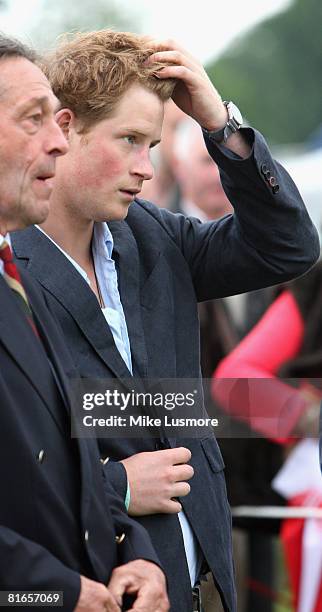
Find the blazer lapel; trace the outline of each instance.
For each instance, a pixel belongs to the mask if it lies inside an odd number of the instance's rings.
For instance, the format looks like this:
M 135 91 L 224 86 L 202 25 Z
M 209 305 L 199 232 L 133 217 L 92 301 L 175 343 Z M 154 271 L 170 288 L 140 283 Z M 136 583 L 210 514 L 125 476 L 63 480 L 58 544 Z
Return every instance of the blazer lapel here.
M 63 429 L 62 422 L 54 408 L 48 400 L 48 390 L 45 379 L 41 374 L 41 368 L 45 354 L 44 347 L 36 344 L 40 342 L 35 336 L 22 311 L 19 307 L 12 295 L 11 291 L 2 277 L 0 277 L 0 293 L 1 297 L 0 322 L 0 340 L 26 377 L 27 377 L 32 385 L 43 401 L 59 428 Z
M 48 329 L 48 319 L 42 315 L 45 313 L 40 313 L 39 309 L 35 305 L 33 300 L 28 292 L 28 298 L 33 312 L 33 316 L 43 344 L 44 345 L 48 356 L 53 366 L 55 379 L 64 400 L 65 406 L 69 412 L 69 395 L 66 380 L 66 375 L 61 364 L 60 358 L 57 354 Z
M 14 250 L 16 255 L 19 259 L 29 259 L 27 269 L 40 283 L 46 289 L 61 303 L 74 319 L 85 336 L 96 352 L 105 363 L 114 376 L 125 381 L 131 378 L 131 374 L 117 349 L 111 332 L 102 313 L 95 296 L 84 279 L 54 244 L 41 232 L 37 229 L 32 227 L 13 237 Z

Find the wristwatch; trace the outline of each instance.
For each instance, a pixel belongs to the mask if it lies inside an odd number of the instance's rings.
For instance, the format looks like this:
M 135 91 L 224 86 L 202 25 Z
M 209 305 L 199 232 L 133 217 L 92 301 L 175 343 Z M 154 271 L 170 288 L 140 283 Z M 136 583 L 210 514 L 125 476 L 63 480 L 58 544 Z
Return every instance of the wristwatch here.
M 228 139 L 231 135 L 239 130 L 243 123 L 243 118 L 240 111 L 236 105 L 231 101 L 225 101 L 222 103 L 226 106 L 228 113 L 228 120 L 225 126 L 218 130 L 211 131 L 207 131 L 208 135 L 217 143 L 226 143 Z

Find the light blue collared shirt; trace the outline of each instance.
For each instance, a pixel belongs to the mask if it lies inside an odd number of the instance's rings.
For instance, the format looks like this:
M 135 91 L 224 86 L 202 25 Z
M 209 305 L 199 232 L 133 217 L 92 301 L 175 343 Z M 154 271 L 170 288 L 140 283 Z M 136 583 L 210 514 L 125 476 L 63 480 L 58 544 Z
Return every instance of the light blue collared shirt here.
M 113 237 L 108 227 L 107 223 L 95 223 L 92 244 L 92 251 L 94 262 L 95 270 L 101 293 L 105 306 L 102 311 L 110 328 L 113 335 L 114 341 L 121 355 L 132 375 L 132 364 L 130 344 L 125 316 L 119 293 L 117 273 L 114 260 L 112 258 L 113 247 L 114 247 Z

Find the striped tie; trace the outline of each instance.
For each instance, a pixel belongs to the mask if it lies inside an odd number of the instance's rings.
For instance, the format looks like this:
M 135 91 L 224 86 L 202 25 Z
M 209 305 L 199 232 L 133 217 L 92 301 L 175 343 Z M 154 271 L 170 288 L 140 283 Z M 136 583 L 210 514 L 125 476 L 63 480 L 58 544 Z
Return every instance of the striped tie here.
M 9 244 L 4 240 L 0 246 L 0 260 L 2 260 L 4 265 L 4 278 L 9 286 L 18 298 L 23 309 L 24 313 L 36 336 L 39 337 L 38 331 L 35 325 L 30 305 L 21 280 L 20 274 L 16 265 L 13 260 L 13 255 Z

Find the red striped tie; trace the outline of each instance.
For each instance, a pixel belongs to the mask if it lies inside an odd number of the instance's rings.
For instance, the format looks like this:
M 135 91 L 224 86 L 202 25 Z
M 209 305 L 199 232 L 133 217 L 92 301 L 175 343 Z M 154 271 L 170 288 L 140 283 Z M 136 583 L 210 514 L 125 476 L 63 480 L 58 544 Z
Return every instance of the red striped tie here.
M 10 247 L 7 241 L 5 239 L 0 246 L 0 260 L 2 260 L 4 265 L 4 278 L 9 286 L 16 294 L 22 307 L 26 317 L 36 336 L 39 337 L 38 331 L 35 325 L 30 305 L 21 280 L 20 274 L 16 265 L 13 260 L 13 255 Z

